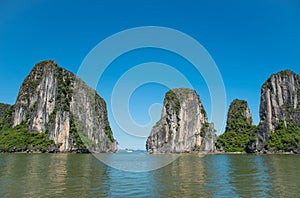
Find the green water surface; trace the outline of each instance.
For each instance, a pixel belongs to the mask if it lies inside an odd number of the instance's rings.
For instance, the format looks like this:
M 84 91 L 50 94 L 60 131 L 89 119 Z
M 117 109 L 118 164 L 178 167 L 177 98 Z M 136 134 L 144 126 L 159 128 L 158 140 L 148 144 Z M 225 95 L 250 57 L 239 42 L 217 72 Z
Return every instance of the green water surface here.
M 172 163 L 160 169 L 152 171 L 138 173 L 128 172 L 112 168 L 106 165 L 90 154 L 0 154 L 0 197 L 300 197 L 300 155 L 207 155 L 204 157 L 186 154 L 179 157 Z M 152 157 L 145 153 L 120 153 L 118 154 L 109 154 L 112 161 L 122 158 L 129 159 L 133 157 L 137 159 L 141 156 L 145 159 Z

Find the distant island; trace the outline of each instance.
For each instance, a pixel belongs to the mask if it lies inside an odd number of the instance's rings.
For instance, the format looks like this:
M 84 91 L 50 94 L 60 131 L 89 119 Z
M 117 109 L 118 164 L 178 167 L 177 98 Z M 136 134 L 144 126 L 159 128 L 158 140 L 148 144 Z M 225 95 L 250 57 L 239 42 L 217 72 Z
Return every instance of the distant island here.
M 300 76 L 289 70 L 284 70 L 270 76 L 261 88 L 260 111 L 260 121 L 258 126 L 254 125 L 247 101 L 236 99 L 231 102 L 228 112 L 225 132 L 218 137 L 213 123 L 209 123 L 205 109 L 198 94 L 193 89 L 181 88 L 169 90 L 165 95 L 161 118 L 153 128 L 146 142 L 146 149 L 149 154 L 162 153 L 204 153 L 225 152 L 260 153 L 280 153 L 284 152 L 295 153 L 300 153 Z M 106 152 L 111 153 L 117 152 L 118 148 L 108 121 L 106 103 L 97 93 L 72 73 L 58 66 L 56 62 L 51 60 L 46 60 L 36 64 L 22 84 L 15 105 L 0 104 L 0 152 L 42 152 L 55 153 L 59 152 L 92 153 Z M 128 148 L 125 152 L 132 152 Z

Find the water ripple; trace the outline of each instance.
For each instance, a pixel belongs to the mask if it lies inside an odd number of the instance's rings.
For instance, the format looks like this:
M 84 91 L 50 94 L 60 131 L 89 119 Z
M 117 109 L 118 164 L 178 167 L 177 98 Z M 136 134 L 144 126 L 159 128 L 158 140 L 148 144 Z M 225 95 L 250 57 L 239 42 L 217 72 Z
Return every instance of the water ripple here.
M 49 154 L 0 154 L 0 197 L 298 197 L 300 191 L 299 187 L 300 183 L 299 179 L 300 171 L 297 167 L 300 162 L 300 156 L 296 155 L 208 155 L 200 158 L 198 155 L 183 155 L 169 165 L 154 171 L 136 173 L 123 171 L 109 167 L 90 155 L 58 154 L 53 155 Z M 112 161 L 121 156 L 118 154 L 113 154 L 109 156 Z M 136 156 L 127 157 L 133 160 L 141 155 L 127 154 Z M 142 159 L 146 161 L 148 155 L 144 154 Z M 153 162 L 157 163 L 161 158 L 157 157 Z M 156 155 L 152 155 L 148 157 L 154 159 Z M 123 153 L 122 158 L 126 159 Z

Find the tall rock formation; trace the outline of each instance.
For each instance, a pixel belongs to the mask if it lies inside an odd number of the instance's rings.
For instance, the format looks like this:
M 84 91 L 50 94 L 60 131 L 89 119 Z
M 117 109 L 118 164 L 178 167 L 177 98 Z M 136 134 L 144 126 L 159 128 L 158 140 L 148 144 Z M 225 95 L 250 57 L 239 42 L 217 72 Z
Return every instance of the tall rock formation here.
M 227 118 L 226 129 L 224 133 L 219 137 L 217 143 L 217 147 L 220 151 L 233 152 L 242 152 L 246 151 L 247 145 L 248 147 L 249 140 L 255 137 L 257 127 L 254 125 L 251 113 L 247 103 L 248 101 L 235 99 L 231 103 L 228 112 Z
M 89 150 L 93 152 L 115 152 L 117 149 L 117 143 L 114 139 L 108 122 L 107 115 L 106 105 L 103 99 L 92 89 L 88 87 L 85 83 L 70 72 L 60 67 L 53 61 L 44 61 L 36 64 L 21 86 L 12 115 L 12 123 L 13 127 L 19 125 L 25 126 L 30 131 L 34 131 L 47 134 L 48 138 L 54 141 L 58 145 L 61 152 L 66 152 L 75 149 L 79 146 L 87 145 Z
M 278 126 L 280 122 L 284 122 L 285 128 L 289 123 L 300 127 L 300 76 L 289 70 L 285 70 L 272 75 L 271 75 L 267 81 L 263 85 L 261 89 L 260 110 L 260 117 L 259 132 L 255 141 L 252 142 L 249 146 L 249 150 L 253 152 L 263 150 L 266 143 L 269 139 L 271 134 Z
M 208 123 L 206 113 L 199 97 L 195 91 L 190 89 L 174 89 L 166 92 L 161 118 L 152 129 L 151 133 L 146 142 L 146 148 L 149 153 L 179 153 L 197 151 L 205 151 L 209 152 L 215 150 L 215 131 L 213 125 Z

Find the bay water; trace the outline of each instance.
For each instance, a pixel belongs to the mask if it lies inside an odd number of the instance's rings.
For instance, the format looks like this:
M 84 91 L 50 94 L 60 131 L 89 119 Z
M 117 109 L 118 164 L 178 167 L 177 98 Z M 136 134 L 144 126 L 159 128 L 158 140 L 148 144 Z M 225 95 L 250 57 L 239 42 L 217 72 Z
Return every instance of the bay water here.
M 131 172 L 114 168 L 107 165 L 91 154 L 0 154 L 0 197 L 300 197 L 300 155 L 270 155 L 230 154 L 212 154 L 201 156 L 194 154 L 184 154 L 176 157 L 174 161 L 156 170 L 141 172 Z M 157 163 L 162 155 L 149 155 L 145 153 L 125 153 L 101 154 L 113 164 L 127 163 L 127 158 L 138 168 L 140 164 L 138 160 L 153 162 Z M 135 164 L 131 159 L 137 159 Z

